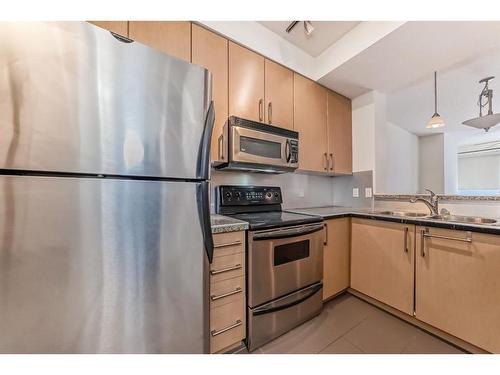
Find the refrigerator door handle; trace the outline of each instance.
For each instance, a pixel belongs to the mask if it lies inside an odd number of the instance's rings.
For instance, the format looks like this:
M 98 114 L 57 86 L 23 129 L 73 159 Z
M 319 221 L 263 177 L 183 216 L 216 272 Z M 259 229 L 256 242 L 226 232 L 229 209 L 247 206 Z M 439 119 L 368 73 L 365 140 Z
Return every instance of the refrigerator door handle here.
M 205 125 L 202 140 L 200 146 L 198 157 L 197 174 L 197 178 L 202 180 L 209 179 L 210 159 L 210 150 L 212 133 L 215 120 L 215 115 L 214 104 L 211 100 L 207 113 L 205 121 Z
M 203 181 L 198 184 L 197 189 L 197 197 L 198 211 L 202 228 L 204 243 L 205 250 L 207 254 L 209 262 L 212 263 L 214 248 L 211 226 L 210 218 L 210 214 L 209 191 L 209 181 Z

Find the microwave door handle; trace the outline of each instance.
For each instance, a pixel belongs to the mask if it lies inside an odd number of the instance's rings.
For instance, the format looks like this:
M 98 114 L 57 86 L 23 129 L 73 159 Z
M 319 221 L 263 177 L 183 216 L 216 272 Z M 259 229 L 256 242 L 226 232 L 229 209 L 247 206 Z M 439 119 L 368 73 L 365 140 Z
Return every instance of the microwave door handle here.
M 289 163 L 291 159 L 290 142 L 290 141 L 291 140 L 287 139 L 285 144 L 285 148 L 286 162 Z
M 323 224 L 321 223 L 314 226 L 310 226 L 296 229 L 280 230 L 267 232 L 255 233 L 253 237 L 254 241 L 274 239 L 279 239 L 295 237 L 310 234 L 318 231 L 323 230 Z

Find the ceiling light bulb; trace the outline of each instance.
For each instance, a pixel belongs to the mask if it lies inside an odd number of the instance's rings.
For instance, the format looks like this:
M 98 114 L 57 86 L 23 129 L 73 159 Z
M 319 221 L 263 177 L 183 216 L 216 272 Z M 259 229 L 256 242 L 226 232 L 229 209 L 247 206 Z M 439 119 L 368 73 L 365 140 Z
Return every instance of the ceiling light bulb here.
M 309 21 L 304 21 L 304 31 L 307 36 L 311 35 L 314 30 L 314 27 L 313 27 L 311 22 Z
M 445 124 L 443 118 L 437 113 L 435 113 L 431 118 L 427 124 L 426 128 L 432 129 L 441 127 L 445 126 Z

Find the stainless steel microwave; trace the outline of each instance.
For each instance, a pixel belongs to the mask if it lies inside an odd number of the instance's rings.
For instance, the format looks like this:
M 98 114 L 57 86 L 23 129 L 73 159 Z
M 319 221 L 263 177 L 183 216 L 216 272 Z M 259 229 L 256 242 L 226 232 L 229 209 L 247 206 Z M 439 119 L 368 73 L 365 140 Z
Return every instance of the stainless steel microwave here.
M 299 149 L 298 134 L 297 132 L 278 127 L 231 116 L 224 126 L 222 135 L 218 138 L 218 148 L 219 164 L 214 167 L 218 169 L 244 170 L 249 171 L 277 173 L 293 172 L 298 166 Z

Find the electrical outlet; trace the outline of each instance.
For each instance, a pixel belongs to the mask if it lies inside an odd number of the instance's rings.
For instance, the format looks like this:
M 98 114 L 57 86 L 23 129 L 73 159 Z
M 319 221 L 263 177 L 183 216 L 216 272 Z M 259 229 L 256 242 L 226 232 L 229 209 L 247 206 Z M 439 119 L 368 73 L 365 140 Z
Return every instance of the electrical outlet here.
M 357 188 L 353 188 L 352 195 L 352 196 L 356 198 L 359 197 L 359 189 Z
M 365 197 L 367 198 L 371 198 L 372 196 L 372 188 L 370 187 L 366 187 L 365 190 Z

